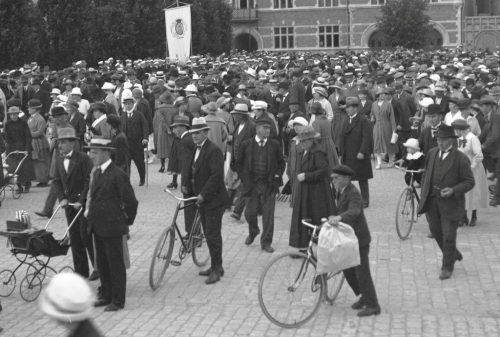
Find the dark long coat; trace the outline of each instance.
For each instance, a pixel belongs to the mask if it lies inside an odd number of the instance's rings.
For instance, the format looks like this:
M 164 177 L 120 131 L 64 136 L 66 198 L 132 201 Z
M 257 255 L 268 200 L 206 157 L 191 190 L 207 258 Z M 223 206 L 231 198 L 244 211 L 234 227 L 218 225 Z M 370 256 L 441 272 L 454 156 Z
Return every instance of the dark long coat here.
M 304 157 L 303 153 L 298 154 L 297 163 L 298 168 L 296 174 L 305 173 L 305 180 L 302 182 L 294 181 L 298 184 L 294 192 L 297 191 L 293 198 L 292 215 L 289 242 L 290 246 L 297 248 L 303 248 L 307 247 L 310 239 L 310 229 L 302 224 L 300 220 L 308 218 L 312 219 L 312 223 L 318 225 L 321 223 L 321 219 L 334 214 L 334 207 L 331 188 L 329 180 L 330 169 L 328 163 L 325 153 L 319 149 L 318 144 L 314 144 Z
M 373 173 L 371 163 L 371 157 L 373 146 L 372 124 L 365 116 L 358 113 L 353 119 L 350 124 L 348 118 L 344 124 L 343 135 L 342 162 L 354 170 L 355 174 L 352 178 L 352 180 L 364 180 L 373 178 Z M 357 159 L 358 152 L 364 154 L 364 159 Z
M 19 118 L 15 121 L 9 120 L 6 122 L 4 130 L 6 147 L 6 155 L 14 151 L 28 151 L 28 156 L 21 166 L 18 172 L 18 182 L 21 183 L 29 182 L 35 178 L 34 170 L 31 158 L 32 146 L 32 139 L 30 130 L 26 121 Z M 7 163 L 9 166 L 9 172 L 14 172 L 22 158 L 22 155 L 12 155 L 8 158 Z
M 143 151 L 143 147 L 142 140 L 148 140 L 148 123 L 146 119 L 142 113 L 136 109 L 135 109 L 130 119 L 128 118 L 126 113 L 124 112 L 121 117 L 121 126 L 122 130 L 127 137 L 129 148 L 130 153 L 137 153 Z M 127 126 L 127 119 L 129 119 L 129 122 Z
M 130 156 L 128 143 L 126 135 L 122 132 L 120 132 L 112 138 L 112 145 L 115 149 L 112 152 L 111 157 L 116 166 L 124 171 L 128 175 L 130 175 L 128 163 Z

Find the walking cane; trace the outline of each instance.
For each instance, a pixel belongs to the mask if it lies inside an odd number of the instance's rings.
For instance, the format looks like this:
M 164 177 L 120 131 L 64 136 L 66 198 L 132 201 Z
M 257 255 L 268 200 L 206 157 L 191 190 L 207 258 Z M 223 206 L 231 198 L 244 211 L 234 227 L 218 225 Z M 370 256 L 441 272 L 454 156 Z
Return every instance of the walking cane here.
M 148 153 L 147 147 L 145 148 L 144 149 L 144 154 L 145 172 L 145 184 L 147 188 L 148 186 L 148 156 L 149 158 Z

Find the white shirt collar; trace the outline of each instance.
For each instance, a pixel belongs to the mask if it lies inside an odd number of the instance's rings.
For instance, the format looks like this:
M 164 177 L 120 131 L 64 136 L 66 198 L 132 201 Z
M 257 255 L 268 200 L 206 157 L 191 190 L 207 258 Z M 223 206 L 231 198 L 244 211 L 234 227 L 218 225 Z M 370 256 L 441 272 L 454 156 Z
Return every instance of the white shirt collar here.
M 195 144 L 196 148 L 197 146 L 197 151 L 198 149 L 201 150 L 201 149 L 204 145 L 206 142 L 208 138 L 207 138 L 199 145 Z
M 102 115 L 92 123 L 92 127 L 94 127 L 94 128 L 102 121 L 107 119 L 107 115 L 105 114 Z
M 105 173 L 104 172 L 108 167 L 111 163 L 112 161 L 113 160 L 109 159 L 107 161 L 100 165 L 101 173 Z
M 259 145 L 261 140 L 258 136 L 258 135 L 255 136 L 255 140 Z M 264 147 L 267 142 L 267 138 L 262 139 L 264 142 Z

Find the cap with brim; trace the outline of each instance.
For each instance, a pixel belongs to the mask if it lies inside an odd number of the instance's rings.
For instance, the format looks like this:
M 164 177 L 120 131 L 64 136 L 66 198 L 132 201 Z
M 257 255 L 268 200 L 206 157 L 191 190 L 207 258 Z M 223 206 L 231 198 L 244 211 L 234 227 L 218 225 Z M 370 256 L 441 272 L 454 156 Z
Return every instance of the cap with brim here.
M 265 118 L 260 118 L 262 119 L 256 119 L 255 124 L 256 122 L 256 126 L 265 126 L 272 127 L 272 123 L 269 119 Z
M 443 123 L 439 126 L 438 130 L 437 135 L 436 133 L 437 138 L 457 138 L 457 136 L 455 135 L 453 127 L 447 125 Z
M 72 127 L 66 127 L 62 128 L 59 128 L 57 131 L 57 140 L 76 140 L 79 138 L 77 137 L 76 136 L 75 129 Z
M 494 105 L 498 105 L 498 102 L 492 97 L 488 95 L 485 95 L 480 98 L 480 104 L 483 105 L 489 104 Z
M 231 110 L 231 114 L 240 114 L 247 115 L 249 114 L 248 109 L 248 105 L 243 103 L 240 103 L 236 104 L 233 110 L 232 112 Z
M 205 119 L 204 117 L 201 117 L 197 118 L 193 118 L 191 128 L 189 131 L 190 133 L 194 133 L 205 130 L 209 130 L 210 128 L 207 124 Z
M 338 165 L 333 168 L 332 172 L 343 176 L 347 176 L 351 177 L 355 175 L 355 173 L 349 166 L 343 165 Z
M 461 98 L 463 99 L 458 99 L 456 103 L 459 109 L 464 109 L 468 108 L 471 104 L 471 103 L 470 99 L 466 98 Z
M 56 106 L 52 108 L 50 112 L 50 116 L 54 117 L 63 116 L 61 115 L 66 115 L 69 113 L 63 108 L 65 107 L 60 106 Z
M 346 100 L 346 107 L 353 106 L 359 106 L 360 103 L 359 98 L 355 97 L 347 97 Z
M 9 114 L 17 114 L 21 113 L 21 111 L 19 107 L 17 106 L 13 106 L 9 107 L 9 108 L 7 112 Z
M 30 99 L 28 102 L 28 108 L 38 109 L 42 108 L 42 104 L 40 100 L 38 99 Z
M 113 150 L 115 149 L 112 145 L 112 143 L 110 139 L 102 138 L 92 138 L 89 145 L 84 147 L 86 149 L 98 149 L 109 150 Z
M 460 130 L 465 130 L 469 128 L 471 128 L 470 127 L 466 120 L 462 119 L 458 119 L 454 121 L 453 120 L 452 125 L 451 123 L 452 128 Z
M 176 126 L 184 126 L 189 129 L 191 126 L 189 122 L 189 117 L 185 116 L 181 116 L 177 115 L 178 116 L 174 116 L 174 120 L 172 124 L 169 126 L 172 128 Z

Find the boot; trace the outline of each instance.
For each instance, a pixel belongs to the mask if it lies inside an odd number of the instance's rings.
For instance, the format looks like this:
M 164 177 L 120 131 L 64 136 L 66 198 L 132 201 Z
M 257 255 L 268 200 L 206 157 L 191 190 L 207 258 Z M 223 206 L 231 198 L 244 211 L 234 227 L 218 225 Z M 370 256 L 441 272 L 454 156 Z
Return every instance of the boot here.
M 159 170 L 160 173 L 164 173 L 165 171 L 165 158 L 161 158 L 160 160 L 161 162 L 161 166 Z
M 473 227 L 477 225 L 477 210 L 473 210 L 472 213 L 472 215 L 470 221 L 468 225 L 471 227 Z
M 389 165 L 388 163 L 389 167 L 390 167 L 394 166 L 395 158 L 395 154 L 391 154 L 390 156 L 389 154 Z

